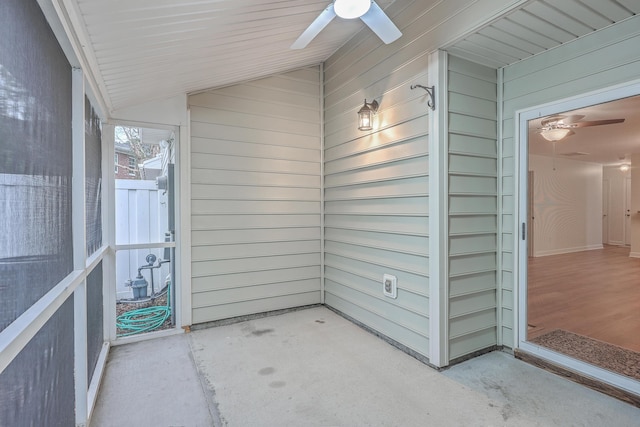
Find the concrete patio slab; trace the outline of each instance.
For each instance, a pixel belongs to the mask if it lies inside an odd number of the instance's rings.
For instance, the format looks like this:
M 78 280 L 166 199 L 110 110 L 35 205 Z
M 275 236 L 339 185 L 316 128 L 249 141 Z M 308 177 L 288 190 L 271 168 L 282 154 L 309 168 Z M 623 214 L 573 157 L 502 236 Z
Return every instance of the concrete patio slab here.
M 203 388 L 190 351 L 188 336 L 182 334 L 142 342 L 112 347 L 93 416 L 90 422 L 90 426 L 113 427 L 148 427 L 172 426 L 207 427 L 215 424 L 206 392 Z
M 490 353 L 439 372 L 411 357 L 326 308 L 319 307 L 196 331 L 184 336 L 164 338 L 114 349 L 92 426 L 312 426 L 640 426 L 640 409 L 606 396 L 522 362 L 503 352 Z M 167 365 L 146 370 L 133 369 L 121 361 L 138 356 L 144 360 L 146 352 L 165 354 L 165 346 L 182 346 L 183 350 L 166 354 Z M 138 405 L 147 405 L 157 399 L 156 394 L 164 394 L 156 410 L 172 414 L 150 418 L 140 417 Z M 180 356 L 175 362 L 181 365 L 175 377 L 169 365 L 174 354 Z M 114 402 L 140 395 L 138 402 Z M 191 352 L 195 365 L 185 354 Z M 132 382 L 121 377 L 138 378 Z M 158 370 L 166 375 L 159 379 Z

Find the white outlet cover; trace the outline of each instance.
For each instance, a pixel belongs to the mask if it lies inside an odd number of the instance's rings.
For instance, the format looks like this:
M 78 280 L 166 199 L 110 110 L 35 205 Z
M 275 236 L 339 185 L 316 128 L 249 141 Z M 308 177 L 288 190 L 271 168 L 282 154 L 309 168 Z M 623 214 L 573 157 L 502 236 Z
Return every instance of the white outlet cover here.
M 395 299 L 397 298 L 397 277 L 389 274 L 384 274 L 382 282 L 383 294 L 388 297 Z M 387 289 L 387 281 L 390 285 L 390 289 Z

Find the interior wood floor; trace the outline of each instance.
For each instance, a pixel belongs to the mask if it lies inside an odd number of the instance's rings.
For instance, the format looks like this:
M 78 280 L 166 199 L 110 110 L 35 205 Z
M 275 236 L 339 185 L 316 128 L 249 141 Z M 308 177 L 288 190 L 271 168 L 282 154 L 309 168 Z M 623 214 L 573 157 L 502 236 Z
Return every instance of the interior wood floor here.
M 629 257 L 629 247 L 613 246 L 606 245 L 604 249 L 534 258 L 529 258 L 528 285 L 528 338 L 530 339 L 554 329 L 559 328 L 635 351 L 640 353 L 640 259 Z

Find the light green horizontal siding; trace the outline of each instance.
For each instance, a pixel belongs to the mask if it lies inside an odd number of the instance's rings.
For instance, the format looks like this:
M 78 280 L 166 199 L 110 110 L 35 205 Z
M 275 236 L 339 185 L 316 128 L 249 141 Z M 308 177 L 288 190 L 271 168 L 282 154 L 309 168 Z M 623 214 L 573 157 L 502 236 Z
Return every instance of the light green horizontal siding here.
M 216 276 L 216 281 L 207 276 L 192 278 L 192 286 L 194 294 L 199 293 L 237 288 L 266 285 L 320 278 L 320 266 L 301 267 L 289 268 L 284 270 L 249 271 L 240 273 L 220 274 Z
M 325 149 L 324 153 L 325 245 L 325 303 L 425 357 L 429 357 L 429 193 L 428 109 L 424 93 L 409 89 L 412 83 L 426 83 L 427 53 L 424 46 L 408 45 L 398 49 L 362 34 L 355 37 L 348 56 L 338 52 L 325 63 Z M 357 129 L 356 114 L 365 97 L 370 102 L 375 98 L 380 104 L 373 132 L 362 132 Z M 395 275 L 398 280 L 398 299 L 391 299 L 383 295 L 382 277 L 385 273 Z M 418 2 L 410 3 L 393 12 L 393 4 L 389 13 L 398 13 L 397 22 L 410 22 L 409 10 L 424 10 L 425 5 Z
M 312 292 L 307 292 L 296 294 L 290 294 L 271 296 L 260 296 L 258 299 L 238 301 L 215 306 L 215 319 L 225 319 L 234 317 L 244 314 L 260 313 L 274 310 L 278 310 L 309 305 L 316 304 L 320 301 L 320 290 Z M 198 296 L 194 294 L 192 298 L 193 310 L 193 323 L 195 324 L 208 322 L 212 320 L 212 306 L 199 308 L 195 307 Z
M 640 75 L 640 16 L 635 16 L 628 19 L 507 67 L 503 71 L 503 137 L 501 144 L 503 172 L 500 183 L 502 205 L 500 234 L 502 243 L 500 282 L 502 319 L 501 330 L 503 345 L 513 348 L 515 320 L 514 315 L 514 291 L 517 285 L 514 273 L 517 261 L 514 257 L 513 247 L 515 240 L 513 229 L 518 198 L 518 190 L 514 188 L 515 152 L 515 111 L 524 109 L 620 84 L 636 80 Z
M 385 216 L 381 215 L 334 215 L 326 217 L 325 226 L 336 230 L 343 229 L 383 232 L 397 234 L 404 234 L 423 237 L 428 235 L 428 220 L 420 216 L 415 216 L 403 217 L 396 215 Z
M 279 187 L 288 186 L 291 188 L 319 188 L 321 180 L 319 175 L 296 174 L 294 178 L 291 174 L 272 172 L 255 172 L 249 171 L 227 170 L 194 169 L 191 176 L 192 184 L 206 184 L 215 183 L 221 185 L 223 184 L 241 186 L 254 186 L 257 181 L 262 187 L 273 186 Z
M 339 311 L 346 314 L 374 330 L 403 344 L 412 343 L 416 344 L 408 347 L 420 354 L 428 354 L 429 348 L 429 340 L 425 336 L 426 330 L 422 332 L 412 330 L 411 328 L 401 322 L 396 322 L 393 317 L 385 312 L 379 313 L 375 311 L 360 298 L 349 299 L 346 295 L 341 295 L 339 291 L 326 293 L 325 303 Z M 421 320 L 428 328 L 428 321 Z
M 191 122 L 192 302 L 194 324 L 232 317 L 317 303 L 321 303 L 321 199 L 322 195 L 320 119 L 320 68 L 313 67 L 248 83 L 210 91 L 191 96 L 189 100 Z
M 497 72 L 492 69 L 449 55 L 449 184 L 449 266 L 449 292 L 448 296 L 449 328 L 449 357 L 453 360 L 482 349 L 496 345 L 497 311 L 496 277 L 497 259 Z

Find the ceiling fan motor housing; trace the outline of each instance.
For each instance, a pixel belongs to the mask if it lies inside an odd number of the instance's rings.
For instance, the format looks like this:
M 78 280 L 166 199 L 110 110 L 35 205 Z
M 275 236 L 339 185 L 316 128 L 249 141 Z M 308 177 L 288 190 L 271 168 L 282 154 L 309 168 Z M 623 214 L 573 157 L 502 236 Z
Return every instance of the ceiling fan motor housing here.
M 355 19 L 360 17 L 366 13 L 370 9 L 371 5 L 371 0 L 335 0 L 334 5 L 334 9 L 337 16 L 344 19 Z
M 402 33 L 374 0 L 337 0 L 329 4 L 320 14 L 298 38 L 291 46 L 291 49 L 301 49 L 305 47 L 337 16 L 344 19 L 354 19 L 359 18 L 386 44 L 391 43 L 401 37 Z

